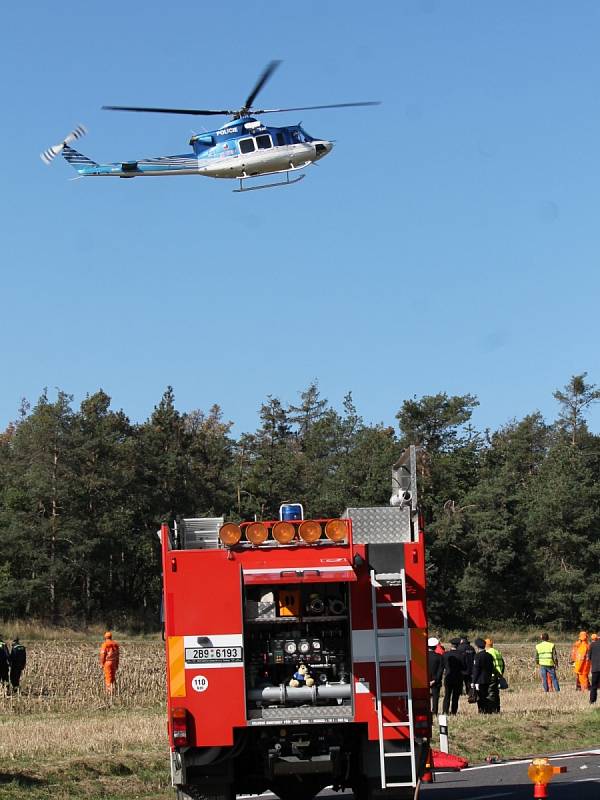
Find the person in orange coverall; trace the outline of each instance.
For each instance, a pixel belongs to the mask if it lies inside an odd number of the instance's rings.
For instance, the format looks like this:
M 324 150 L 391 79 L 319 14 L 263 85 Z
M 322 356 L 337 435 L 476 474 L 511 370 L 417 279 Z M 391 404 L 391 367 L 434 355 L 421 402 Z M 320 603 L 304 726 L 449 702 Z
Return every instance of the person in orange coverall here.
M 589 690 L 590 686 L 589 677 L 590 667 L 588 633 L 583 630 L 579 635 L 578 639 L 574 644 L 571 651 L 571 661 L 576 678 L 576 691 Z
M 112 694 L 114 688 L 116 672 L 119 664 L 119 644 L 112 640 L 112 633 L 107 631 L 104 635 L 104 640 L 100 648 L 100 664 L 103 670 L 106 690 L 108 693 Z

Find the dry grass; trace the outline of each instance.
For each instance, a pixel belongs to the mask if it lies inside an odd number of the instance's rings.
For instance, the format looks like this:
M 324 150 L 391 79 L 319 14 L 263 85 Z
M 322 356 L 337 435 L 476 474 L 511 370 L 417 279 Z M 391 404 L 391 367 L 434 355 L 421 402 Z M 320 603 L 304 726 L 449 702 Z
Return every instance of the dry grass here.
M 85 714 L 77 713 L 54 713 L 34 714 L 24 719 L 21 715 L 5 716 L 0 723 L 0 763 L 5 764 L 22 760 L 36 762 L 47 760 L 56 763 L 60 760 L 97 755 L 107 755 L 116 756 L 137 751 L 158 754 L 164 760 L 166 769 L 168 746 L 164 708 L 139 710 L 110 708 Z
M 172 799 L 168 763 L 168 744 L 166 728 L 164 646 L 157 637 L 152 640 L 117 637 L 121 646 L 121 659 L 114 698 L 108 701 L 98 660 L 100 636 L 91 641 L 66 636 L 64 633 L 50 641 L 22 639 L 28 648 L 28 666 L 22 677 L 21 693 L 0 695 L 0 796 L 9 800 L 54 800 L 95 799 L 129 800 L 134 797 L 145 800 Z

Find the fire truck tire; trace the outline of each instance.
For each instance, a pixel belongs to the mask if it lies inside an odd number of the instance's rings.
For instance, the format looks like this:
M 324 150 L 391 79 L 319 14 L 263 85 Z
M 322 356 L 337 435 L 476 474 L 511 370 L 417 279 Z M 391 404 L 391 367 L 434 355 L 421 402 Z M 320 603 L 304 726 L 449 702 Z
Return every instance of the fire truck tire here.
M 193 785 L 183 785 L 177 789 L 176 796 L 177 800 L 236 800 L 231 784 L 224 784 L 221 786 L 213 786 L 205 788 Z

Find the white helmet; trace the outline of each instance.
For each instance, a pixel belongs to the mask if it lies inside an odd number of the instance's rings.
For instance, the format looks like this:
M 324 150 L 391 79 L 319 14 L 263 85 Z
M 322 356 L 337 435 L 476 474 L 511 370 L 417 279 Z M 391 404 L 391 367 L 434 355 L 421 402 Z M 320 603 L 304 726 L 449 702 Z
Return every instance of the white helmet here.
M 435 637 L 430 637 L 427 643 L 430 648 L 436 647 L 439 643 L 439 639 Z

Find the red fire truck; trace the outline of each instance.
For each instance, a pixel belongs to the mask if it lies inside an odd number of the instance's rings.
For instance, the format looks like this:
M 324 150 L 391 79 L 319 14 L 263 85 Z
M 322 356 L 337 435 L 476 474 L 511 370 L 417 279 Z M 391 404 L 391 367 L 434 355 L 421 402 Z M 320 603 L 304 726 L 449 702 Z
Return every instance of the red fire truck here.
M 161 528 L 169 726 L 172 780 L 179 799 L 231 800 L 236 794 L 272 791 L 283 800 L 308 800 L 325 787 L 352 788 L 357 798 L 389 797 L 398 800 L 414 800 L 428 758 L 431 723 L 427 662 L 424 537 L 417 506 L 415 448 L 408 449 L 392 469 L 392 496 L 388 507 L 349 508 L 337 519 L 306 518 L 300 504 L 283 503 L 277 520 L 235 524 L 212 518 L 185 519 Z

